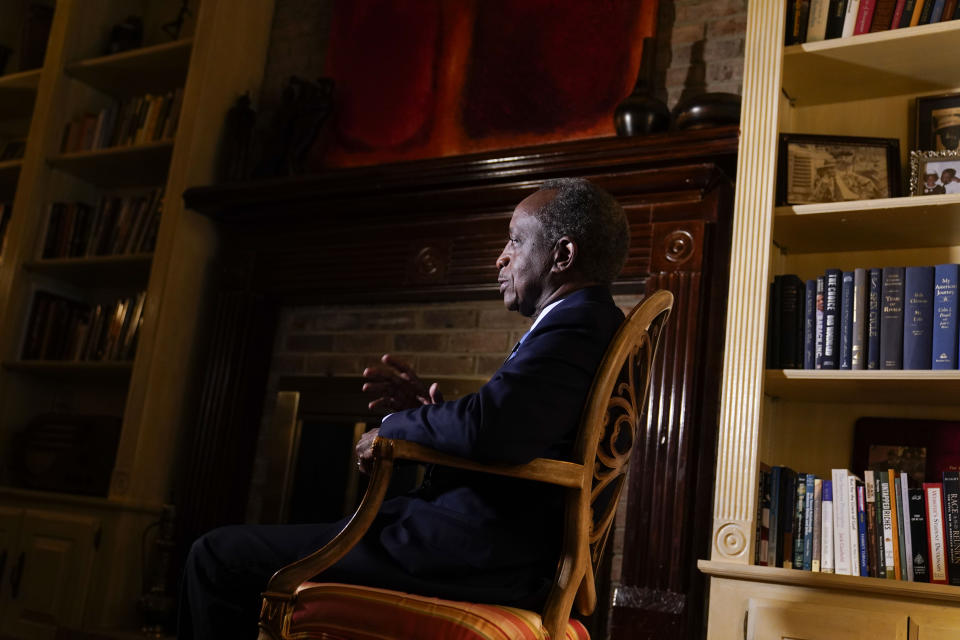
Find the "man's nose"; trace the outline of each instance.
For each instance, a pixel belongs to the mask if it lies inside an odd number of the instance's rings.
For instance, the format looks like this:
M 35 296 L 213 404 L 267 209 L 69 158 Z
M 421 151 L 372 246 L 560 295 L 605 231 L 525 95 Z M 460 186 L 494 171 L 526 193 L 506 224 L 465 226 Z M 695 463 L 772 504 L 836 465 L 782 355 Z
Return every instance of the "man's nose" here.
M 509 258 L 504 251 L 497 259 L 495 264 L 496 264 L 497 269 L 502 269 L 507 266 L 509 262 Z

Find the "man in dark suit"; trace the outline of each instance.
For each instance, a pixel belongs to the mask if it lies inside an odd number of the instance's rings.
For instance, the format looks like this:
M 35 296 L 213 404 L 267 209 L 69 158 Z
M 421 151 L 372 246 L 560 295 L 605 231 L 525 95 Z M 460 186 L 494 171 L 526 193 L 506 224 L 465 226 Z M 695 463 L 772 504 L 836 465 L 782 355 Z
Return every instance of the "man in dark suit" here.
M 627 254 L 628 228 L 623 210 L 609 194 L 581 178 L 548 181 L 516 207 L 510 223 L 508 241 L 497 262 L 501 295 L 507 308 L 535 320 L 503 365 L 479 391 L 452 402 L 443 402 L 437 385 L 425 386 L 408 366 L 385 354 L 381 366 L 366 369 L 364 389 L 377 397 L 369 404 L 393 412 L 357 443 L 358 465 L 366 472 L 372 461 L 372 442 L 378 435 L 421 443 L 447 453 L 489 462 L 522 463 L 537 457 L 567 457 L 594 374 L 623 317 L 610 296 L 609 285 L 621 269 Z M 319 577 L 323 581 L 355 583 L 446 598 L 534 607 L 543 603 L 557 566 L 562 515 L 560 489 L 534 483 L 436 467 L 416 493 L 387 500 L 371 530 L 353 550 Z M 273 572 L 321 547 L 343 527 L 339 524 L 231 526 L 208 533 L 194 544 L 185 568 L 179 638 L 254 637 L 260 594 Z

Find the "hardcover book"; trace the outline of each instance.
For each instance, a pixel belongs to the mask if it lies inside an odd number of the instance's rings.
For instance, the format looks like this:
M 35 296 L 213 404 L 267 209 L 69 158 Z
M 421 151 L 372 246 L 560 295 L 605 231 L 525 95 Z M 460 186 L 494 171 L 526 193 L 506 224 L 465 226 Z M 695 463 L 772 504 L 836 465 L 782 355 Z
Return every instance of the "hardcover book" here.
M 822 544 L 822 489 L 823 481 L 819 478 L 815 478 L 814 483 L 813 518 L 812 530 L 813 534 L 812 541 L 812 550 L 811 571 L 816 572 L 821 572 Z
M 960 585 L 960 471 L 945 471 L 942 475 L 943 518 L 945 531 L 945 546 L 948 578 L 949 584 Z
M 782 285 L 780 281 L 782 276 L 774 276 L 774 282 L 770 284 L 770 290 L 768 314 L 766 365 L 766 369 L 780 369 L 780 346 L 781 310 Z
M 905 0 L 899 24 L 899 28 L 905 28 L 910 26 L 913 18 L 914 11 L 916 8 L 918 0 Z
M 815 475 L 811 473 L 805 475 L 806 490 L 804 496 L 804 508 L 803 512 L 804 520 L 804 525 L 803 529 L 804 533 L 802 559 L 802 568 L 808 571 L 812 570 L 813 558 L 814 532 L 814 511 Z
M 854 35 L 857 35 L 869 32 L 871 27 L 873 17 L 876 5 L 876 0 L 861 0 Z
M 924 502 L 924 491 L 920 488 L 908 488 L 908 495 L 911 537 L 913 550 L 912 557 L 913 582 L 929 582 L 926 518 L 926 512 Z
M 888 490 L 890 503 L 892 539 L 892 555 L 894 574 L 894 579 L 899 580 L 903 579 L 902 571 L 903 569 L 901 548 L 902 544 L 901 524 L 902 520 L 899 513 L 900 509 L 900 499 L 897 490 L 899 478 L 895 469 L 888 469 Z
M 900 28 L 900 24 L 904 13 L 907 0 L 897 0 L 895 4 L 892 19 L 888 29 L 895 29 Z
M 804 283 L 794 273 L 781 276 L 780 281 L 782 285 L 780 324 L 780 347 L 779 351 L 780 359 L 779 367 L 785 369 L 798 369 L 803 367 L 803 346 L 804 312 L 803 308 L 805 291 Z
M 886 579 L 896 579 L 896 550 L 894 543 L 895 525 L 891 509 L 892 505 L 891 487 L 888 474 L 879 473 L 880 490 L 880 508 L 883 533 L 883 562 Z
M 957 285 L 960 274 L 960 265 L 954 264 L 941 264 L 934 267 L 934 301 L 932 343 L 932 361 L 931 365 L 933 369 L 957 369 L 958 336 L 957 326 Z
M 868 566 L 868 575 L 872 577 L 878 577 L 876 522 L 877 513 L 876 505 L 875 472 L 868 468 L 864 473 L 865 502 L 867 535 L 866 543 Z
M 816 297 L 815 320 L 815 369 L 822 369 L 824 330 L 824 300 L 825 278 L 822 274 L 816 278 Z
M 804 348 L 803 369 L 816 369 L 816 338 L 817 294 L 816 290 L 817 282 L 814 278 L 805 282 L 804 321 L 804 337 L 803 342 Z
M 850 271 L 843 271 L 841 279 L 840 328 L 839 369 L 850 370 L 852 366 L 852 337 L 854 293 L 854 273 Z
M 882 292 L 882 269 L 872 268 L 869 272 L 869 281 L 867 323 L 867 348 L 866 369 L 880 369 L 880 323 Z
M 807 35 L 806 42 L 812 42 L 821 41 L 825 39 L 830 0 L 811 0 L 808 22 Z
M 937 584 L 947 584 L 949 579 L 946 556 L 946 546 L 941 483 L 923 483 L 927 523 L 929 566 L 929 582 Z
M 762 566 L 768 566 L 767 556 L 769 541 L 770 509 L 771 498 L 770 493 L 770 479 L 771 471 L 768 465 L 760 462 L 758 477 L 757 537 L 755 552 L 755 564 Z
M 909 503 L 907 477 L 907 473 L 901 472 L 896 479 L 896 484 L 898 503 L 897 515 L 899 523 L 901 566 L 902 579 L 906 581 L 912 581 L 913 577 L 912 554 L 912 543 L 911 528 L 909 520 Z
M 904 294 L 904 267 L 884 267 L 882 273 L 882 301 L 880 327 L 880 368 L 885 370 L 902 369 L 903 359 Z
M 847 3 L 841 37 L 848 37 L 854 35 L 859 14 L 861 0 L 847 0 Z
M 767 559 L 767 566 L 779 567 L 779 560 L 778 556 L 780 547 L 779 542 L 781 538 L 780 526 L 780 513 L 781 491 L 783 471 L 783 466 L 773 466 L 771 469 L 770 481 L 771 501 L 769 521 L 769 541 Z
M 805 515 L 806 499 L 806 473 L 798 473 L 796 477 L 795 484 L 794 518 L 792 527 L 793 537 L 793 543 L 791 567 L 797 569 L 803 569 L 804 561 L 804 552 L 806 532 L 805 531 L 806 519 Z
M 781 532 L 781 538 L 778 542 L 778 567 L 792 568 L 794 536 L 794 531 L 793 527 L 796 497 L 796 485 L 797 473 L 790 469 L 785 467 L 781 476 L 781 489 L 780 494 L 781 500 L 779 517 Z
M 827 269 L 825 273 L 824 304 L 824 345 L 822 363 L 822 369 L 838 369 L 840 362 L 839 356 L 840 340 L 840 321 L 841 287 L 842 271 L 838 269 Z
M 884 31 L 890 29 L 897 0 L 876 0 L 876 5 L 870 28 L 870 32 Z
M 865 488 L 858 480 L 855 486 L 857 501 L 857 531 L 859 567 L 859 575 L 864 576 L 869 576 L 869 571 L 867 553 L 868 544 L 867 539 L 866 516 L 865 493 Z
M 792 7 L 788 8 L 788 13 L 792 8 L 792 15 L 788 15 L 788 28 L 786 36 L 786 45 L 799 44 L 805 42 L 807 33 L 810 5 L 810 0 L 791 0 Z
M 905 268 L 905 295 L 903 338 L 903 369 L 931 369 L 933 314 L 934 268 L 927 266 L 915 266 Z
M 850 537 L 849 516 L 850 504 L 847 478 L 850 473 L 845 469 L 832 469 L 833 499 L 833 530 L 835 573 L 843 575 L 852 575 L 851 550 L 851 541 Z
M 869 288 L 869 281 L 867 269 L 857 267 L 854 271 L 853 301 L 852 310 L 851 355 L 851 369 L 858 370 L 866 369 L 867 351 L 867 330 L 868 322 L 866 317 L 868 308 Z
M 861 575 L 860 550 L 858 488 L 862 481 L 857 477 L 850 473 L 846 478 L 848 495 L 847 500 L 847 512 L 850 547 L 850 565 L 851 575 Z
M 825 39 L 838 38 L 842 36 L 848 0 L 830 0 Z
M 833 514 L 832 480 L 823 480 L 821 487 L 822 500 L 821 519 L 821 540 L 820 569 L 822 573 L 834 573 L 835 566 Z

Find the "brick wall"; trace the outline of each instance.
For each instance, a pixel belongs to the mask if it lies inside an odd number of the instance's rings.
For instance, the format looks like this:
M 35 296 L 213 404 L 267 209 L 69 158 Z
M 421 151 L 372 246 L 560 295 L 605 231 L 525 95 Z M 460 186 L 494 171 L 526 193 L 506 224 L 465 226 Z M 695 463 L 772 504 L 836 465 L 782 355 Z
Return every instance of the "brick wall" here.
M 672 108 L 685 92 L 696 94 L 710 91 L 740 93 L 741 89 L 747 0 L 660 0 L 657 36 L 658 42 L 656 86 L 658 94 Z M 259 109 L 267 118 L 274 111 L 284 84 L 291 74 L 313 80 L 323 75 L 326 56 L 325 46 L 330 28 L 332 0 L 277 0 Z

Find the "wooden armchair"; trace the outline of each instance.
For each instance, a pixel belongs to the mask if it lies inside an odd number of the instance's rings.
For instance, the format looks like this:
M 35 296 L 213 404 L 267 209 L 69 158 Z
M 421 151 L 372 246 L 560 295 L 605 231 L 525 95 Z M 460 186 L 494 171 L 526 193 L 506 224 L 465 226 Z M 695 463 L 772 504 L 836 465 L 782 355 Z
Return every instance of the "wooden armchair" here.
M 574 602 L 582 615 L 590 615 L 596 606 L 595 574 L 613 521 L 630 454 L 646 402 L 652 366 L 659 338 L 673 304 L 673 294 L 659 290 L 634 308 L 614 338 L 595 377 L 582 418 L 571 462 L 540 458 L 518 466 L 487 465 L 447 455 L 411 442 L 379 438 L 375 443 L 375 463 L 367 491 L 351 520 L 335 539 L 311 555 L 278 571 L 271 579 L 264 597 L 259 625 L 261 640 L 320 638 L 461 638 L 465 639 L 560 638 L 590 638 L 581 623 L 569 617 Z M 566 488 L 563 547 L 552 589 L 541 613 L 506 607 L 465 603 L 360 586 L 307 582 L 343 557 L 363 537 L 382 503 L 393 468 L 397 460 L 411 460 L 555 484 Z

